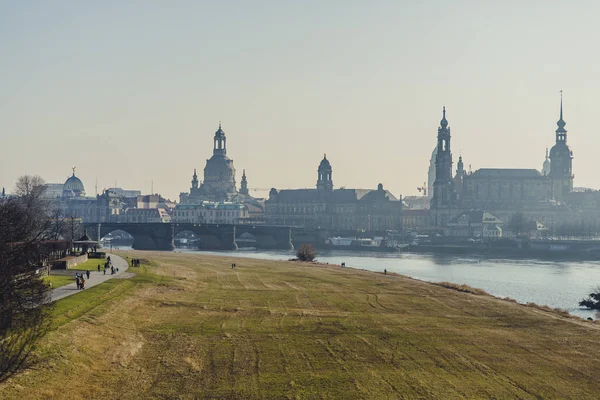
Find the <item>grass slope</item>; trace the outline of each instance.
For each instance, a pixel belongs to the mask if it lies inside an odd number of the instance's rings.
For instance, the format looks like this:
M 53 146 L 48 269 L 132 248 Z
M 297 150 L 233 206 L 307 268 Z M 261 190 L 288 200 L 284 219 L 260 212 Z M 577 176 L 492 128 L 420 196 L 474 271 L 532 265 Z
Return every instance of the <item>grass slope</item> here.
M 597 325 L 486 296 L 466 293 L 401 277 L 351 269 L 286 262 L 237 259 L 237 270 L 230 270 L 232 259 L 209 256 L 131 252 L 127 255 L 153 260 L 130 280 L 115 279 L 57 303 L 55 329 L 45 340 L 37 354 L 38 363 L 29 370 L 0 385 L 0 399 L 141 398 L 236 398 L 251 399 L 274 398 L 426 398 L 441 399 L 464 398 L 554 398 L 593 399 L 600 393 L 600 332 Z

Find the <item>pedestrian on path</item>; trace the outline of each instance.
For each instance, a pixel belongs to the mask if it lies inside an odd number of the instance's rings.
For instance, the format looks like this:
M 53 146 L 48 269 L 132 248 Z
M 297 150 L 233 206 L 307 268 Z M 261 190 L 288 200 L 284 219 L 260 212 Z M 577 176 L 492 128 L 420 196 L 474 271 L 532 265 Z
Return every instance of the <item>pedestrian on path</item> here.
M 97 269 L 98 272 L 100 272 L 101 266 L 100 268 L 100 264 L 98 264 Z
M 91 274 L 89 270 L 86 270 L 87 279 L 89 280 L 90 277 L 90 273 Z

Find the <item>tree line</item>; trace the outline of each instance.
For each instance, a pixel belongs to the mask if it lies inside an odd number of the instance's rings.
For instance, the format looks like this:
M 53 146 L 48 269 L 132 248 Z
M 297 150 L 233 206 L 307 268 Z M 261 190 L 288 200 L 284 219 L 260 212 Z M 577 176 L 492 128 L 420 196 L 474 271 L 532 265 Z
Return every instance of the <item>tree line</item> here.
M 44 281 L 39 269 L 42 256 L 43 241 L 60 239 L 69 228 L 63 217 L 59 222 L 49 203 L 43 196 L 45 188 L 43 179 L 38 176 L 24 176 L 19 178 L 15 186 L 14 195 L 0 200 L 0 381 L 4 380 L 23 366 L 39 341 L 48 330 L 52 305 L 50 301 L 50 287 Z

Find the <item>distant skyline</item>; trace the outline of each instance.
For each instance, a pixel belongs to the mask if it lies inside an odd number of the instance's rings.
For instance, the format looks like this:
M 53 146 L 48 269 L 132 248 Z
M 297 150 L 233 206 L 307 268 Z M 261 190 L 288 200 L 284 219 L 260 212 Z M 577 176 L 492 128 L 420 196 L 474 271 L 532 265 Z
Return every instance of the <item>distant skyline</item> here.
M 0 163 L 0 185 L 11 191 L 18 176 L 37 173 L 50 183 L 64 183 L 74 166 L 90 195 L 98 178 L 99 191 L 114 185 L 149 193 L 153 181 L 154 191 L 172 199 L 190 188 L 194 167 L 200 176 L 212 151 L 212 138 L 220 120 L 227 135 L 227 150 L 237 170 L 238 189 L 245 168 L 250 188 L 315 187 L 317 167 L 325 152 L 331 162 L 335 187 L 376 188 L 380 182 L 395 195 L 416 195 L 425 180 L 444 104 L 451 129 L 455 165 L 461 152 L 466 168 L 542 168 L 546 148 L 552 147 L 559 113 L 560 89 L 564 94 L 564 113 L 569 144 L 574 154 L 575 186 L 600 188 L 596 162 L 600 139 L 597 133 L 600 83 L 596 76 L 600 58 L 595 48 L 600 39 L 596 18 L 600 10 L 598 2 L 514 1 L 484 3 L 431 1 L 415 2 L 383 1 L 288 1 L 224 2 L 180 1 L 174 5 L 156 1 L 94 2 L 58 1 L 40 3 L 0 1 L 0 133 L 2 140 Z

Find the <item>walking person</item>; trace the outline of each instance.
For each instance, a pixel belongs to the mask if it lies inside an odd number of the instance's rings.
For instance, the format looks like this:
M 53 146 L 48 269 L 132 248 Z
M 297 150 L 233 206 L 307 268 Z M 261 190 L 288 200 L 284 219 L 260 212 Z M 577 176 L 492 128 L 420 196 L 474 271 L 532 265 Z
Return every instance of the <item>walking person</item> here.
M 100 268 L 100 264 L 98 264 L 97 269 L 98 272 L 100 272 L 101 266 Z
M 91 274 L 89 270 L 86 270 L 87 279 L 89 280 L 90 277 L 90 273 Z
M 387 275 L 387 269 L 384 269 L 384 275 Z

